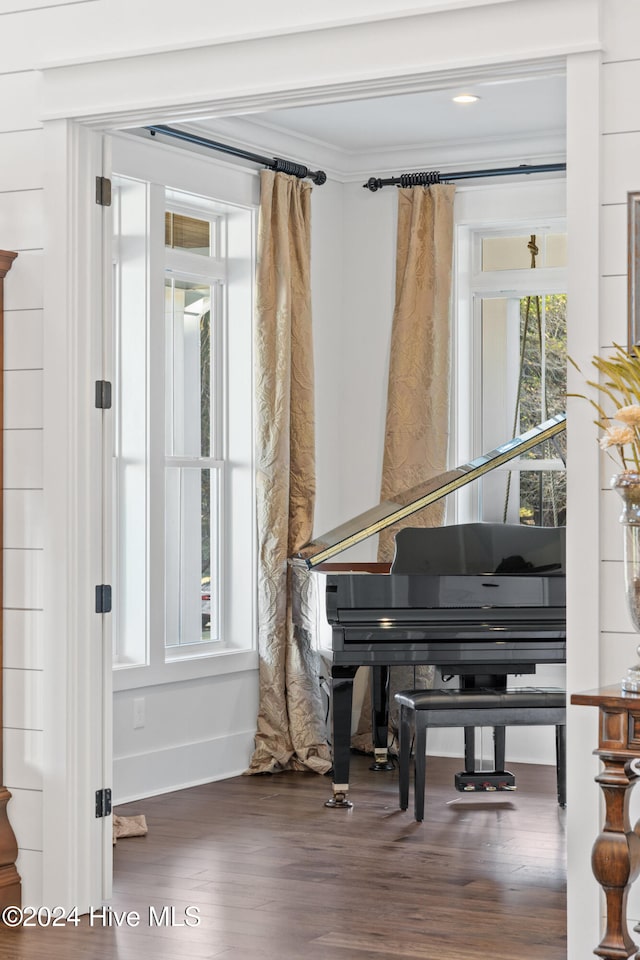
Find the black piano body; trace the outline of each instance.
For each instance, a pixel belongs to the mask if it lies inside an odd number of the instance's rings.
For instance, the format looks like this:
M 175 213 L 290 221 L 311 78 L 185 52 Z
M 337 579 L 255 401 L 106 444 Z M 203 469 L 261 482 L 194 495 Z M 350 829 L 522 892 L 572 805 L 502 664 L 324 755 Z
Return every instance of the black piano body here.
M 358 666 L 369 665 L 372 669 L 372 730 L 376 769 L 387 768 L 388 669 L 394 665 L 435 665 L 441 674 L 457 676 L 463 686 L 486 685 L 505 687 L 508 675 L 533 674 L 538 664 L 564 664 L 566 649 L 565 554 L 565 527 L 536 527 L 512 524 L 474 523 L 430 528 L 402 527 L 395 536 L 396 551 L 393 564 L 336 562 L 333 558 L 347 547 L 412 514 L 417 501 L 433 502 L 460 475 L 465 483 L 492 468 L 505 449 L 516 457 L 525 442 L 539 436 L 538 443 L 565 428 L 563 414 L 482 458 L 435 480 L 400 504 L 383 504 L 310 544 L 303 559 L 309 568 L 326 574 L 326 612 L 332 635 L 331 660 L 333 795 L 327 806 L 350 806 L 348 795 L 353 683 Z M 471 749 L 465 736 L 465 750 Z

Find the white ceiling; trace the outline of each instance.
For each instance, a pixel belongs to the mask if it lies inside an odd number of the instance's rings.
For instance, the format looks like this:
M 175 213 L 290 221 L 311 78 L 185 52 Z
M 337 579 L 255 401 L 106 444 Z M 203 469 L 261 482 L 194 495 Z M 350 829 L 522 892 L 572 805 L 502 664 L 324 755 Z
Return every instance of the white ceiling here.
M 491 77 L 475 82 L 449 80 L 435 89 L 359 100 L 270 110 L 237 118 L 199 119 L 188 128 L 251 149 L 259 149 L 319 167 L 346 178 L 362 175 L 364 169 L 376 174 L 396 167 L 399 162 L 415 163 L 414 169 L 452 169 L 474 163 L 528 163 L 564 160 L 566 87 L 564 73 L 557 69 L 515 77 Z M 459 93 L 474 93 L 480 98 L 473 104 L 455 104 L 451 98 Z
M 393 147 L 452 142 L 529 137 L 536 132 L 546 135 L 550 130 L 565 130 L 565 79 L 563 75 L 487 83 L 479 83 L 446 89 L 355 101 L 267 111 L 250 118 L 256 123 L 287 131 L 348 153 L 372 152 Z M 456 104 L 451 98 L 459 93 L 473 93 L 480 98 L 473 104 Z

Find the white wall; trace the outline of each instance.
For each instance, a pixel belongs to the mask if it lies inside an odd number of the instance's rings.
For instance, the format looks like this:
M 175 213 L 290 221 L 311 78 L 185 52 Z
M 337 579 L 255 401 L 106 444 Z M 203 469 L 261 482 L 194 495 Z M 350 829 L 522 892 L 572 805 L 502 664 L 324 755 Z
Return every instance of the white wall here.
M 247 768 L 253 747 L 254 726 L 258 701 L 256 672 L 242 672 L 114 693 L 114 761 L 113 780 L 114 802 L 119 803 L 242 774 Z M 144 700 L 145 726 L 134 728 L 134 702 L 138 697 Z M 144 811 L 143 801 L 139 810 Z
M 345 368 L 345 327 L 343 309 L 344 288 L 348 283 L 348 273 L 345 269 L 344 246 L 344 185 L 329 178 L 323 186 L 313 188 L 311 203 L 312 236 L 311 275 L 314 340 L 316 426 L 316 501 L 313 533 L 317 535 L 332 528 L 347 517 L 336 515 L 342 512 L 342 487 L 344 472 L 341 452 L 344 448 L 345 412 L 344 390 L 348 372 Z

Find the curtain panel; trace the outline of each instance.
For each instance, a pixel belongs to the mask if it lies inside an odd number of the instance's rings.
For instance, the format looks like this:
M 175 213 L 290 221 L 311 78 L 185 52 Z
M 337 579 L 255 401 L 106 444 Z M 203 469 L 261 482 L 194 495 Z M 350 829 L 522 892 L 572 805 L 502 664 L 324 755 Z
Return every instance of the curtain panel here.
M 402 494 L 445 470 L 447 466 L 450 398 L 450 349 L 451 337 L 450 310 L 454 220 L 453 213 L 455 186 L 441 184 L 428 186 L 398 189 L 395 307 L 392 324 L 384 449 L 380 500 L 402 500 Z M 440 526 L 444 520 L 445 502 L 440 501 L 382 532 L 379 537 L 378 560 L 393 560 L 395 533 L 404 526 Z M 433 667 L 412 668 L 395 666 L 391 671 L 389 695 L 390 731 L 397 730 L 397 712 L 393 695 L 397 690 L 417 685 L 416 679 L 424 686 L 432 685 Z M 372 749 L 370 699 L 366 696 L 353 746 L 368 751 Z
M 447 467 L 450 395 L 450 309 L 453 250 L 453 210 L 455 186 L 442 184 L 399 190 L 396 266 L 396 292 L 391 341 L 384 452 L 381 485 L 381 500 L 390 499 L 444 471 Z M 440 526 L 444 520 L 445 503 L 441 500 L 380 535 L 379 560 L 391 560 L 393 556 L 393 539 L 400 526 Z
M 255 773 L 292 769 L 310 769 L 325 774 L 332 765 L 326 738 L 318 671 L 312 644 L 315 616 L 312 574 L 289 565 L 287 560 L 311 539 L 315 496 L 314 392 L 310 276 L 310 183 L 265 169 L 261 174 L 256 285 L 255 381 L 258 589 L 259 707 L 255 749 L 248 772 Z

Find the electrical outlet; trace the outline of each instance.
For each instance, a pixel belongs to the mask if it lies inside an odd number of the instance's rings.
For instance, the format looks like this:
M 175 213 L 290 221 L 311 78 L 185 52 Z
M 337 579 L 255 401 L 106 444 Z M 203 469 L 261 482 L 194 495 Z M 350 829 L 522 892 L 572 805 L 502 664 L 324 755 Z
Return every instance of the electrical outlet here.
M 135 698 L 133 701 L 133 728 L 141 728 L 145 726 L 145 698 Z

